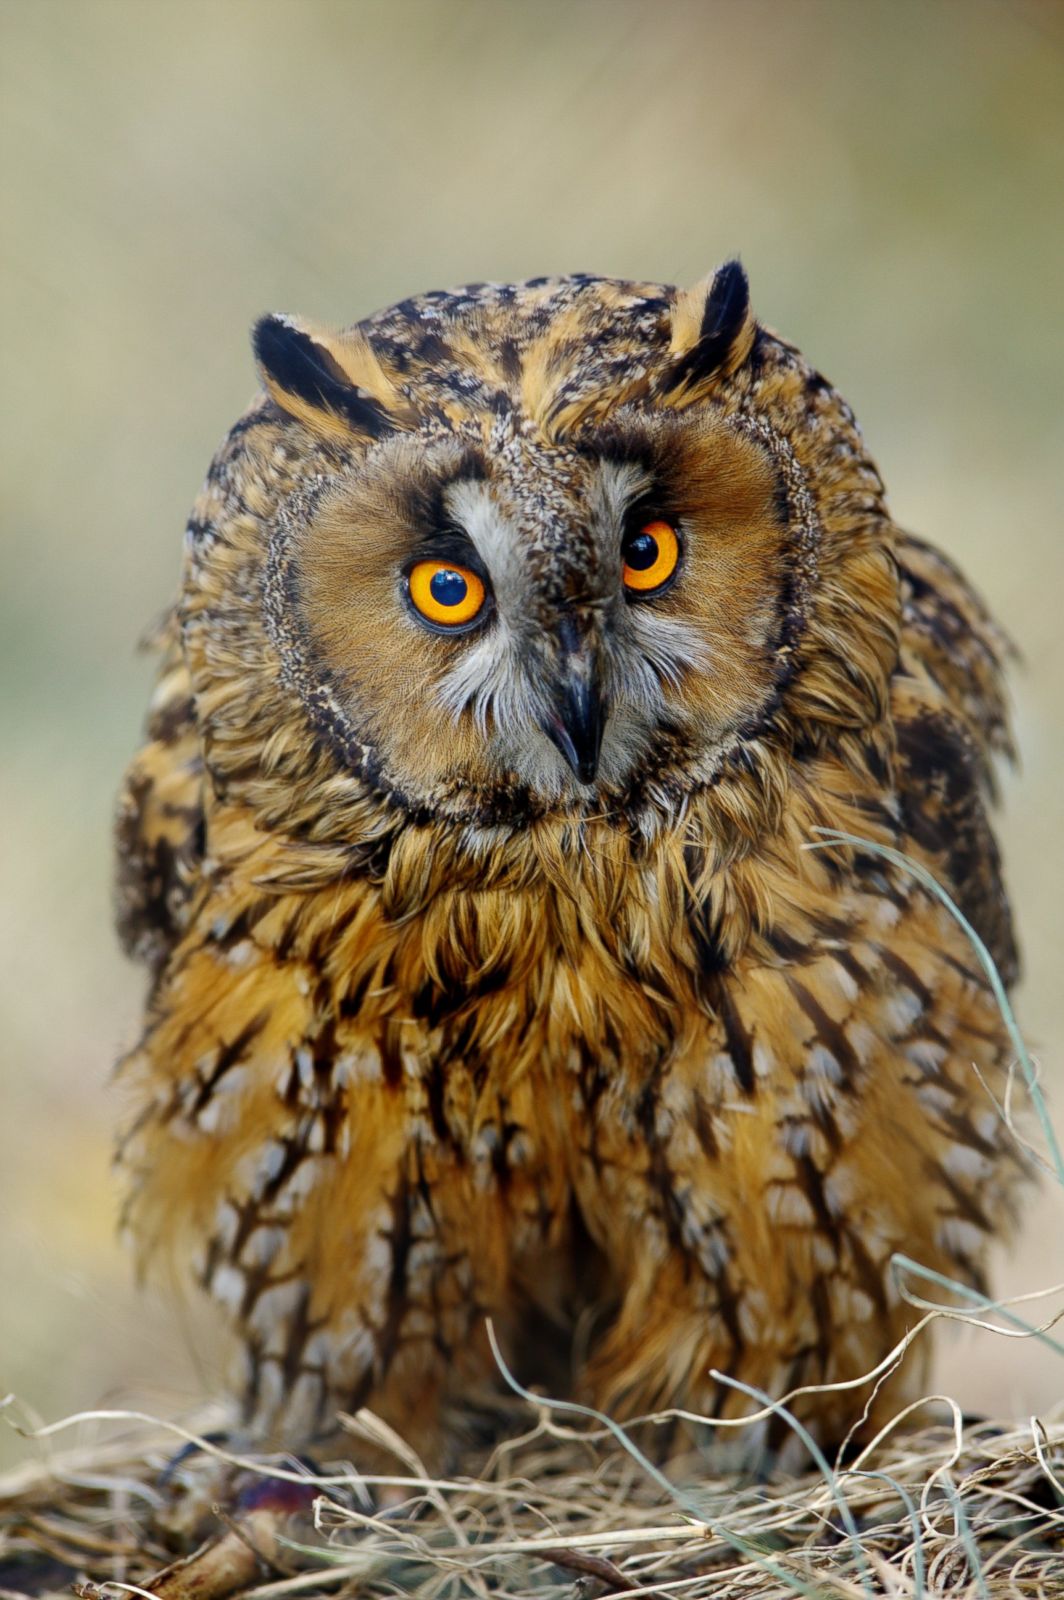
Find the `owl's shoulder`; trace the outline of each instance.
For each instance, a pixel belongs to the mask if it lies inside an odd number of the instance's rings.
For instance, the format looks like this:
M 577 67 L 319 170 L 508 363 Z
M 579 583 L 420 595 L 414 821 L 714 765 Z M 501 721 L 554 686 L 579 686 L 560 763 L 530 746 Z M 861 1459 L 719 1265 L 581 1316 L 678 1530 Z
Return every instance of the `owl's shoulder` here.
M 1007 983 L 1018 975 L 1018 960 L 999 852 L 987 813 L 996 793 L 995 760 L 1013 755 L 1004 672 L 1012 647 L 967 580 L 943 554 L 912 535 L 902 535 L 897 548 L 902 592 L 902 633 L 898 668 L 892 683 L 892 718 L 895 730 L 897 795 L 908 848 L 928 862 L 989 948 Z
M 189 676 L 181 654 L 176 622 L 170 613 L 146 643 L 160 653 L 158 677 L 149 712 L 145 741 L 127 768 L 119 796 L 116 818 L 115 914 L 119 934 L 125 950 L 157 972 L 187 925 L 200 878 L 204 849 L 204 772 Z
M 910 533 L 899 533 L 895 547 L 902 598 L 900 672 L 931 684 L 964 723 L 980 754 L 980 780 L 992 786 L 992 757 L 1013 755 L 1004 671 L 1015 650 L 967 578 L 944 553 Z

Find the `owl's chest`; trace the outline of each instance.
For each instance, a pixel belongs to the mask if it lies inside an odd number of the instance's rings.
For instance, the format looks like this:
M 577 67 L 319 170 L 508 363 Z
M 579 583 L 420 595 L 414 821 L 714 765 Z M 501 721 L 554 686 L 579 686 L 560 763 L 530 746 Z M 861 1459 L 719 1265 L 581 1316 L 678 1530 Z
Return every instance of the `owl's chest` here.
M 651 1086 L 680 1055 L 709 1055 L 713 1020 L 676 994 L 670 998 L 604 958 L 603 950 L 586 949 L 576 961 L 567 949 L 554 944 L 507 983 L 470 974 L 465 986 L 458 980 L 444 992 L 424 985 L 416 1001 L 420 1009 L 415 1061 L 411 1061 L 412 1090 L 430 1137 L 447 1141 L 494 1178 L 539 1167 L 570 1168 L 595 1140 L 595 1129 L 608 1124 L 616 1136 L 639 1143 L 641 1118 Z

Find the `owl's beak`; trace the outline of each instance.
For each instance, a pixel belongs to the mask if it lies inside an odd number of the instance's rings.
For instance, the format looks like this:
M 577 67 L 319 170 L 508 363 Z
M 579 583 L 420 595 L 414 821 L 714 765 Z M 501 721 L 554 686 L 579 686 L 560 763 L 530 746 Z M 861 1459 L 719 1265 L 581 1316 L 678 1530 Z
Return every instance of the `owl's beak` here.
M 581 783 L 590 783 L 596 775 L 606 719 L 606 707 L 598 684 L 593 652 L 584 641 L 578 640 L 573 629 L 563 625 L 560 635 L 563 651 L 562 661 L 563 671 L 553 710 L 543 720 L 542 727 Z

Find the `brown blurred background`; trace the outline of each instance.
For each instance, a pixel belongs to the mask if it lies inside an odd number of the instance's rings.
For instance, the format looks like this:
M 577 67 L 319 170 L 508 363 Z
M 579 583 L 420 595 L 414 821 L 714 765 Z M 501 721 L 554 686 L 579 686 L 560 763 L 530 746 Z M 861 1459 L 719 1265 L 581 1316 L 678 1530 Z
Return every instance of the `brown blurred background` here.
M 110 811 L 120 771 L 136 742 L 151 673 L 133 643 L 175 589 L 183 521 L 213 449 L 254 387 L 246 329 L 267 308 L 347 322 L 408 293 L 467 280 L 583 270 L 688 283 L 732 251 L 743 253 L 760 315 L 796 341 L 854 403 L 901 520 L 943 543 L 989 597 L 1026 655 L 1014 683 L 1024 774 L 1007 785 L 1006 852 L 1027 955 L 1020 1013 L 1052 1080 L 1064 1038 L 1060 846 L 1064 323 L 1064 8 L 1044 0 L 389 0 L 0 0 L 4 558 L 0 614 L 0 1382 L 49 1417 L 107 1399 L 174 1409 L 209 1391 L 219 1365 L 212 1338 L 190 1359 L 177 1315 L 134 1294 L 127 1261 L 114 1239 L 108 1068 L 136 1027 L 141 978 L 119 958 L 109 925 Z M 1048 1408 L 1064 1389 L 1064 1362 L 1025 1346 L 967 1333 L 947 1346 L 942 1378 L 970 1409 Z M 1064 1196 L 1046 1196 L 999 1281 L 1030 1290 L 1064 1278 Z M 22 1449 L 0 1436 L 0 1461 Z

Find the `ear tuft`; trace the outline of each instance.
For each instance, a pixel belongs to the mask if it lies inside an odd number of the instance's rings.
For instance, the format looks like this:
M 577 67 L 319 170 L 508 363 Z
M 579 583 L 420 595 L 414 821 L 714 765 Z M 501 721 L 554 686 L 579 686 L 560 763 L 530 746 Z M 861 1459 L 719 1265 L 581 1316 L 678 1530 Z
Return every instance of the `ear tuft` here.
M 753 343 L 755 324 L 751 314 L 748 278 L 738 259 L 732 259 L 720 267 L 713 275 L 679 297 L 674 308 L 670 352 L 672 360 L 662 380 L 662 388 L 668 395 L 685 390 L 687 398 L 695 398 L 694 392 L 713 379 L 730 374 L 746 359 Z
M 286 412 L 316 431 L 349 438 L 353 431 L 376 439 L 395 425 L 381 400 L 354 381 L 342 362 L 344 336 L 330 336 L 286 315 L 268 314 L 255 323 L 252 333 L 253 350 L 264 382 L 273 400 Z M 374 373 L 383 378 L 378 365 L 373 362 Z

